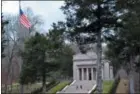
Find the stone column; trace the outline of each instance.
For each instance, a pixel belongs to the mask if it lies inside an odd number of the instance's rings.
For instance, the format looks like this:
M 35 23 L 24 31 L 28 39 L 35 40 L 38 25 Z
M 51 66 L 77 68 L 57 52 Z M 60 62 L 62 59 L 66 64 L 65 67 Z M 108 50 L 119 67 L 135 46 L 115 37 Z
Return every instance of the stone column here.
M 87 75 L 87 80 L 89 80 L 89 77 L 88 68 L 86 68 L 87 72 L 86 70 L 87 74 L 86 77 Z
M 73 78 L 74 80 L 78 80 L 76 75 L 78 75 L 77 69 L 78 71 L 78 69 L 74 62 L 73 63 Z
M 93 68 L 91 68 L 91 80 L 94 80 L 94 76 L 93 78 L 94 75 L 93 72 Z
M 102 80 L 104 80 L 104 66 L 102 66 Z
M 80 68 L 82 69 L 82 80 L 84 80 L 84 68 Z
M 80 80 L 79 77 L 80 77 L 79 74 L 80 76 L 79 69 L 77 66 L 77 74 L 76 75 L 77 79 L 75 80 Z

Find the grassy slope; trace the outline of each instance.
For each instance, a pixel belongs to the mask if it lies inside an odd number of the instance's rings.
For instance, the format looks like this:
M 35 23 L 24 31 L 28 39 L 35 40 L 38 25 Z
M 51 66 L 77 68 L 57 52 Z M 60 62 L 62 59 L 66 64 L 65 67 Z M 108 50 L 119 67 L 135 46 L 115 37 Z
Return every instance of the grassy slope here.
M 41 87 L 43 85 L 40 83 L 36 83 L 34 84 L 28 85 L 24 85 L 24 93 L 29 93 L 34 90 Z M 18 83 L 14 83 L 12 86 L 12 93 L 19 93 L 20 91 L 20 85 Z M 9 84 L 8 86 L 9 90 L 11 86 Z
M 110 89 L 111 90 L 113 83 L 113 81 L 109 80 L 111 81 L 103 81 L 103 93 L 109 93 Z
M 71 82 L 65 81 L 63 82 L 61 82 L 57 85 L 48 91 L 49 93 L 53 93 L 54 94 L 59 91 L 63 89 L 64 87 L 70 83 Z
M 112 88 L 113 82 L 115 81 L 110 80 L 108 81 L 103 81 L 103 93 L 104 93 L 108 94 L 109 92 Z M 96 94 L 96 90 L 91 93 L 92 94 Z

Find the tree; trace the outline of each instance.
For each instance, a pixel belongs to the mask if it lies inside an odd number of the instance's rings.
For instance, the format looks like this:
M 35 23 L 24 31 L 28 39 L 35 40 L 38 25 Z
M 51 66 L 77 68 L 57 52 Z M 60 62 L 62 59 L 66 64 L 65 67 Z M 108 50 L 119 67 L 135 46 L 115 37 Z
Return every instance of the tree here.
M 66 33 L 63 31 L 66 31 L 65 24 L 62 22 L 56 22 L 58 23 L 53 23 L 52 27 L 53 28 L 49 30 L 49 33 L 47 33 L 48 38 L 51 42 L 52 46 L 53 44 L 52 51 L 54 48 L 54 52 L 50 53 L 51 56 L 55 58 L 55 62 L 59 65 L 59 73 L 63 74 L 63 76 L 72 76 L 72 62 L 73 62 L 72 60 L 73 52 L 71 48 L 70 48 L 68 44 L 65 43 L 66 38 L 64 33 Z M 67 67 L 68 66 L 71 68 L 67 69 Z
M 12 81 L 12 78 L 13 72 L 11 71 L 13 59 L 16 57 L 17 57 L 17 61 L 19 65 L 20 70 L 21 70 L 22 62 L 21 56 L 20 54 L 24 49 L 24 41 L 30 37 L 30 36 L 34 35 L 34 32 L 36 32 L 42 29 L 38 27 L 43 24 L 42 19 L 40 19 L 40 16 L 33 14 L 32 10 L 29 8 L 28 7 L 25 11 L 25 15 L 27 12 L 28 17 L 31 22 L 32 26 L 31 28 L 31 32 L 25 28 L 21 25 L 20 26 L 19 16 L 17 15 L 6 15 L 5 14 L 4 19 L 9 20 L 9 24 L 5 27 L 5 37 L 7 41 L 6 44 L 7 42 L 5 49 L 5 58 L 2 59 L 6 62 L 2 63 L 3 68 L 4 69 L 2 70 L 7 72 L 7 77 L 4 79 L 8 80 L 5 82 L 7 83 L 9 79 Z M 12 85 L 12 82 L 11 83 Z
M 116 57 L 120 57 L 118 59 L 122 61 L 117 63 L 117 64 L 122 65 L 120 64 L 124 63 L 126 67 L 126 64 L 129 71 L 134 70 L 135 58 L 140 54 L 139 47 L 140 47 L 139 40 L 140 42 L 139 38 L 140 34 L 139 32 L 140 28 L 139 28 L 140 26 L 139 7 L 140 2 L 139 1 L 129 0 L 118 0 L 118 4 L 117 5 L 118 9 L 123 10 L 127 10 L 127 12 L 123 12 L 123 16 L 122 14 L 121 18 L 124 24 L 123 28 L 122 28 L 119 30 L 115 32 L 114 31 L 114 36 L 109 38 L 110 39 L 108 44 L 109 48 L 108 49 L 108 53 L 107 51 L 109 59 L 113 59 L 112 60 Z M 111 52 L 115 54 L 114 58 L 113 56 L 112 58 Z M 109 45 L 113 44 L 112 45 L 112 46 Z
M 45 36 L 42 34 L 36 33 L 34 37 L 33 35 L 25 44 L 25 50 L 22 56 L 23 56 L 23 61 L 24 61 L 21 74 L 20 79 L 20 83 L 22 84 L 26 84 L 30 82 L 32 83 L 36 81 L 37 81 L 37 77 L 41 78 L 42 80 L 43 92 L 47 92 L 45 91 L 46 85 L 46 77 L 49 72 L 52 71 L 56 70 L 58 65 L 55 59 L 53 58 L 56 56 L 54 56 L 59 47 L 59 45 L 56 41 L 52 42 L 53 38 L 49 36 L 50 35 Z M 30 81 L 28 78 L 26 81 L 26 77 L 30 77 Z
M 3 19 L 3 15 L 2 18 L 2 25 L 1 23 L 2 27 L 1 25 L 2 35 L 1 48 L 2 58 L 5 57 L 4 52 L 3 54 L 4 51 L 6 39 L 5 38 L 5 33 L 4 26 L 8 24 L 8 21 L 4 21 Z
M 72 36 L 71 40 L 76 40 L 79 45 L 82 45 L 86 43 L 92 43 L 97 42 L 97 79 L 97 93 L 102 93 L 102 85 L 101 61 L 101 55 L 102 51 L 101 42 L 101 36 L 103 32 L 110 28 L 111 29 L 116 29 L 114 28 L 119 26 L 119 24 L 117 22 L 118 18 L 115 15 L 115 11 L 116 13 L 114 6 L 115 8 L 115 1 L 113 0 L 105 0 L 107 1 L 99 0 L 87 0 L 89 1 L 81 0 L 65 0 L 65 4 L 62 8 L 62 9 L 66 15 L 67 19 L 66 17 L 67 22 L 66 22 L 70 36 Z
M 59 54 L 62 54 L 60 55 L 56 58 L 57 62 L 61 63 L 60 64 L 60 68 L 59 68 L 61 72 L 61 75 L 62 73 L 64 77 L 65 76 L 72 77 L 73 71 L 73 55 L 74 53 L 68 44 L 63 45 L 63 49 L 62 47 L 63 51 Z M 69 65 L 69 69 L 68 67 Z

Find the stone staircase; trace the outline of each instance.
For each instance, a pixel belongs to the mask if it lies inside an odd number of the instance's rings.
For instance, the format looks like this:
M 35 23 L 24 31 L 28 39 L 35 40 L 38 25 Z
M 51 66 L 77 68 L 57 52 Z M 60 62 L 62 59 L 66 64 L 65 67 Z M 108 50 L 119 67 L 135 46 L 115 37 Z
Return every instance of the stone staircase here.
M 76 81 L 74 82 L 70 85 L 65 87 L 62 91 L 61 91 L 57 93 L 62 93 L 60 94 L 64 93 L 63 94 L 67 93 L 65 94 L 72 93 L 85 93 L 86 94 L 92 90 L 96 83 L 96 81 L 92 81 L 94 80 L 90 81 Z

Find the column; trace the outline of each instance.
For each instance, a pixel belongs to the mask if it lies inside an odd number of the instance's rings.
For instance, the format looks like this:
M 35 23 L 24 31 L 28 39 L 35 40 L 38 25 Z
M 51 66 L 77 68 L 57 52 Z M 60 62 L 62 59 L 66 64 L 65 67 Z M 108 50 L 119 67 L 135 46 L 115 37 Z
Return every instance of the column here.
M 89 78 L 88 80 L 92 80 L 92 77 L 91 68 L 88 68 L 88 72 Z
M 91 80 L 94 80 L 94 78 L 93 75 L 94 77 L 93 72 L 93 68 L 91 68 Z
M 77 69 L 79 70 L 79 75 L 78 73 L 79 77 L 78 80 L 82 80 L 82 69 L 81 68 Z
M 102 72 L 102 80 L 104 80 L 104 66 L 103 65 L 101 70 Z
M 89 79 L 89 75 L 88 68 L 86 68 L 87 72 L 86 70 L 87 74 L 86 77 L 87 75 L 87 81 Z
M 96 72 L 97 74 L 96 69 L 97 68 L 93 68 L 93 79 L 96 80 L 97 78 L 96 79 L 97 75 Z
M 79 68 L 77 68 L 76 72 L 77 70 L 77 72 L 75 76 L 76 76 L 76 80 L 81 80 L 78 78 L 80 78 L 79 74 L 80 76 Z
M 82 80 L 84 80 L 84 68 L 80 68 L 82 69 Z
M 87 71 L 85 67 L 84 70 L 84 80 L 87 80 L 87 72 L 85 71 Z

